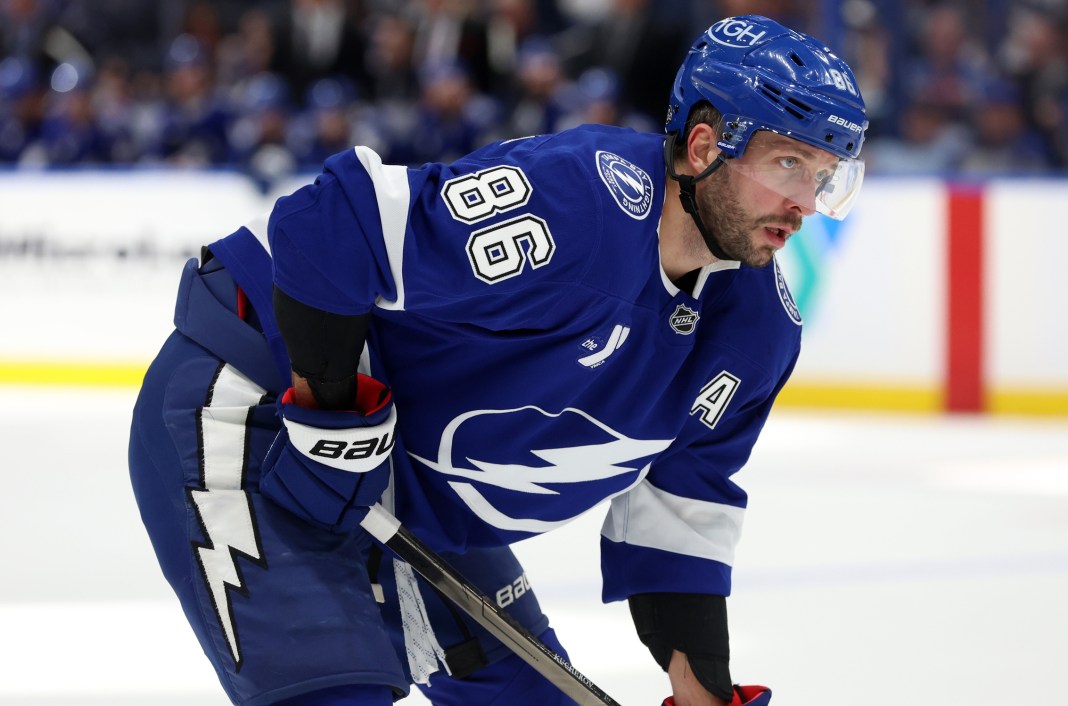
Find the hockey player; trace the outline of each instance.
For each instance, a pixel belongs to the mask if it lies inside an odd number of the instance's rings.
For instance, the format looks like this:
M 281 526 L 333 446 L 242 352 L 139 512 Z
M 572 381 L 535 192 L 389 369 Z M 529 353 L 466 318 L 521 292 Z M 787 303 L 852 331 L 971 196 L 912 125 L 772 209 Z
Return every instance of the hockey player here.
M 417 169 L 385 165 L 363 146 L 330 157 L 315 182 L 278 201 L 267 223 L 254 223 L 210 245 L 182 274 L 173 333 L 147 374 L 134 414 L 129 461 L 136 497 L 161 565 L 227 694 L 237 705 L 387 705 L 417 683 L 434 704 L 562 705 L 572 702 L 371 541 L 358 522 L 377 500 L 545 643 L 564 654 L 508 544 L 557 527 L 609 500 L 601 540 L 604 601 L 628 600 L 639 636 L 668 676 L 675 706 L 768 703 L 769 690 L 731 684 L 725 597 L 747 497 L 732 477 L 742 467 L 799 353 L 801 319 L 774 257 L 812 212 L 844 218 L 861 183 L 865 109 L 849 67 L 820 43 L 761 16 L 740 16 L 718 21 L 694 43 L 675 80 L 664 136 L 596 126 L 492 144 L 450 164 L 429 164 Z

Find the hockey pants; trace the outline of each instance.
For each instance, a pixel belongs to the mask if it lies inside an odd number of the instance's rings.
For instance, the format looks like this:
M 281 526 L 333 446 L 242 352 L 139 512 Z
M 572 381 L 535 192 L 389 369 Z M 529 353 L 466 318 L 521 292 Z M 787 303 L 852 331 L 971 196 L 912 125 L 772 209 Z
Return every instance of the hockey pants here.
M 242 350 L 234 341 L 248 341 L 247 330 L 227 341 L 233 327 L 249 325 L 231 316 L 228 302 L 204 294 L 221 290 L 201 286 L 205 277 L 228 278 L 224 269 L 210 273 L 192 263 L 184 272 L 179 304 L 184 316 L 147 372 L 133 415 L 129 454 L 131 480 L 139 509 L 161 567 L 228 696 L 237 705 L 258 706 L 290 700 L 310 704 L 310 693 L 353 695 L 330 703 L 359 705 L 386 704 L 407 692 L 411 683 L 438 668 L 421 687 L 433 703 L 443 706 L 480 705 L 537 706 L 573 703 L 479 627 L 361 531 L 342 536 L 312 527 L 264 498 L 258 491 L 260 464 L 279 427 L 275 403 L 278 392 L 258 374 L 259 383 L 243 373 L 240 353 L 223 361 L 213 350 Z M 522 576 L 522 568 L 509 548 L 501 547 L 448 556 L 449 562 L 489 595 Z M 531 590 L 507 608 L 522 624 L 564 655 Z M 192 290 L 202 294 L 194 304 L 180 300 Z M 271 357 L 267 351 L 249 352 L 252 361 Z M 198 321 L 226 322 L 216 326 L 188 326 Z

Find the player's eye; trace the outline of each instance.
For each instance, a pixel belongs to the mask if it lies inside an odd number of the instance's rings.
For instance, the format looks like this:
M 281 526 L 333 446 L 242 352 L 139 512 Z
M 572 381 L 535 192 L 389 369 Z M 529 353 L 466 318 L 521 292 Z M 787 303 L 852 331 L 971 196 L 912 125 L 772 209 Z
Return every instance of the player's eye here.
M 794 157 L 781 157 L 778 161 L 781 166 L 786 169 L 793 169 L 800 165 L 800 160 Z

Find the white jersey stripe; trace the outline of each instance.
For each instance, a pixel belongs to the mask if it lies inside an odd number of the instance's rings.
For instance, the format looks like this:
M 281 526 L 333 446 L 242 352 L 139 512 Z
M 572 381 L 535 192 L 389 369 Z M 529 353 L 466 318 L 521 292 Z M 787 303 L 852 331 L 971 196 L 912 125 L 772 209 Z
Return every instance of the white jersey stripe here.
M 245 226 L 252 234 L 258 242 L 262 245 L 269 256 L 271 252 L 268 236 L 268 227 L 269 213 L 264 213 L 259 216 L 246 223 Z
M 383 235 L 389 261 L 390 271 L 397 290 L 397 300 L 391 301 L 379 297 L 375 304 L 380 308 L 392 310 L 403 310 L 405 306 L 404 295 L 405 290 L 403 276 L 403 254 L 411 197 L 406 167 L 394 165 L 383 165 L 379 155 L 367 147 L 357 146 L 354 152 L 373 182 L 381 220 Z
M 613 499 L 602 529 L 602 535 L 611 541 L 646 547 L 720 562 L 729 566 L 733 565 L 735 547 L 740 537 L 744 514 L 744 509 L 724 504 L 683 497 L 661 490 L 645 480 L 628 492 Z

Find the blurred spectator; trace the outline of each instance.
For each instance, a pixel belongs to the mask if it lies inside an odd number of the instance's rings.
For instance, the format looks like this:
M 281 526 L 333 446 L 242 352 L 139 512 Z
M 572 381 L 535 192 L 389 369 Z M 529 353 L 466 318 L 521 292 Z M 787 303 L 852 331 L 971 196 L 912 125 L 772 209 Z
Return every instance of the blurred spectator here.
M 41 139 L 44 158 L 47 164 L 55 166 L 66 166 L 78 164 L 104 164 L 112 162 L 114 144 L 122 138 L 121 127 L 114 127 L 115 132 L 106 132 L 97 114 L 92 95 L 93 74 L 89 68 L 71 63 L 61 63 L 52 73 L 49 92 L 50 104 L 47 116 L 42 124 Z
M 667 99 L 663 87 L 670 84 L 693 38 L 684 22 L 688 20 L 682 13 L 671 22 L 655 21 L 649 0 L 613 0 L 609 10 L 599 21 L 569 30 L 562 38 L 561 49 L 569 72 L 574 76 L 589 68 L 600 67 L 626 78 L 620 89 L 620 99 L 622 103 L 659 121 L 663 118 Z
M 498 110 L 491 100 L 476 93 L 468 74 L 463 67 L 454 64 L 441 66 L 423 73 L 422 96 L 413 124 L 391 123 L 386 126 L 388 145 L 385 161 L 393 163 L 415 165 L 434 160 L 447 162 L 460 157 L 487 142 L 490 133 L 498 118 Z
M 566 80 L 558 57 L 550 44 L 542 39 L 528 40 L 518 55 L 517 93 L 511 98 L 506 110 L 508 114 L 505 132 L 509 136 L 544 134 L 556 131 L 563 116 L 569 112 L 569 107 L 565 102 Z
M 521 68 L 522 50 L 534 40 L 544 43 L 553 30 L 555 11 L 548 2 L 537 3 L 533 0 L 488 0 L 486 31 L 488 72 L 488 79 L 479 85 L 482 90 L 504 95 L 514 90 L 514 76 Z
M 285 80 L 279 75 L 264 71 L 252 77 L 243 84 L 243 89 L 235 99 L 236 113 L 229 130 L 229 141 L 235 162 L 264 185 L 295 172 L 298 162 L 287 145 L 292 109 L 292 104 Z
M 13 56 L 0 60 L 0 162 L 11 164 L 23 164 L 39 147 L 44 117 L 44 91 L 35 63 L 28 58 Z M 36 158 L 38 165 L 41 160 Z
M 303 95 L 316 80 L 331 75 L 342 75 L 357 81 L 361 80 L 364 72 L 365 40 L 362 29 L 362 18 L 357 3 L 347 0 L 290 0 L 288 11 L 283 15 L 276 33 L 276 48 L 274 70 L 287 77 L 293 95 Z
M 812 33 L 815 29 L 810 21 L 814 3 L 803 0 L 703 0 L 697 4 L 700 10 L 694 30 L 691 34 L 696 34 L 707 28 L 712 18 L 751 14 L 765 15 L 797 30 Z M 668 6 L 672 3 L 663 3 Z
M 966 123 L 971 113 L 978 107 L 981 90 L 990 72 L 987 56 L 969 32 L 963 10 L 955 5 L 939 4 L 930 8 L 919 17 L 918 53 L 908 64 L 903 75 L 905 94 L 914 100 L 941 107 L 951 119 Z
M 111 163 L 128 164 L 138 161 L 143 152 L 142 144 L 138 139 L 135 122 L 140 106 L 132 93 L 133 89 L 130 78 L 129 66 L 124 59 L 113 56 L 106 60 L 97 70 L 91 98 L 93 111 L 98 125 L 108 136 L 111 144 L 109 158 Z
M 195 39 L 208 56 L 215 56 L 223 39 L 224 34 L 219 13 L 218 3 L 207 0 L 195 0 L 187 5 L 184 15 L 182 33 Z
M 447 65 L 463 65 L 477 90 L 490 90 L 490 74 L 486 20 L 474 0 L 417 0 L 412 15 L 414 22 L 413 60 L 416 71 L 422 73 Z
M 601 124 L 627 127 L 640 131 L 655 131 L 660 129 L 660 125 L 647 116 L 637 113 L 622 106 L 619 100 L 619 79 L 610 71 L 598 67 L 587 70 L 580 75 L 573 88 L 570 103 L 573 109 L 561 119 L 558 129 L 564 129 L 584 124 Z
M 84 45 L 87 56 L 80 57 L 83 61 L 91 58 L 97 65 L 120 59 L 132 72 L 147 71 L 159 71 L 169 42 L 182 31 L 185 18 L 185 2 L 152 3 L 141 0 L 64 0 L 59 22 Z
M 970 133 L 965 126 L 951 119 L 944 106 L 917 100 L 904 108 L 900 114 L 900 128 L 897 136 L 875 136 L 866 142 L 863 152 L 867 169 L 872 173 L 887 174 L 946 174 L 958 168 L 965 158 L 972 142 Z
M 911 0 L 899 6 L 874 0 L 850 0 L 824 6 L 796 0 L 255 0 L 181 0 L 157 4 L 138 0 L 0 0 L 0 166 L 158 163 L 241 168 L 263 181 L 300 169 L 316 170 L 324 157 L 358 143 L 377 149 L 390 162 L 413 164 L 469 151 L 487 140 L 553 132 L 585 121 L 657 131 L 664 116 L 663 85 L 671 80 L 685 47 L 711 20 L 732 14 L 761 13 L 814 33 L 839 31 L 867 101 L 871 123 L 865 154 L 873 173 L 1021 170 L 1068 169 L 1068 0 Z
M 369 98 L 375 101 L 416 101 L 419 94 L 419 82 L 414 51 L 416 31 L 411 21 L 405 15 L 390 12 L 382 14 L 373 22 L 369 44 L 367 66 Z
M 1007 72 L 1021 89 L 1021 108 L 1028 126 L 1038 133 L 1057 166 L 1068 166 L 1068 146 L 1064 142 L 1061 127 L 1064 121 L 1063 106 L 1068 97 L 1068 38 L 1065 31 L 1065 20 L 1058 21 L 1055 15 L 1039 8 L 1023 6 L 1014 11 L 1006 38 L 1000 49 L 1000 57 Z
M 216 53 L 217 66 L 217 80 L 224 85 L 231 84 L 238 84 L 264 72 L 270 72 L 277 62 L 276 55 L 277 51 L 273 25 L 270 15 L 261 8 L 250 8 L 239 17 L 235 31 L 225 36 L 220 43 Z
M 155 111 L 159 126 L 149 155 L 182 166 L 209 166 L 227 164 L 232 157 L 228 134 L 231 114 L 224 96 L 217 91 L 213 79 L 213 63 L 206 46 L 191 35 L 183 34 L 176 38 L 170 47 L 165 64 L 164 87 L 164 98 Z
M 59 5 L 55 0 L 0 0 L 0 56 L 19 56 L 34 63 L 37 68 L 42 68 L 42 60 L 46 54 L 46 48 L 50 32 L 55 28 Z
M 317 81 L 309 90 L 305 102 L 306 110 L 297 117 L 289 134 L 289 142 L 300 168 L 307 170 L 318 170 L 325 159 L 356 144 L 366 145 L 379 152 L 385 152 L 386 146 L 378 125 L 378 116 L 364 105 L 352 83 L 343 77 L 329 77 Z
M 1024 172 L 1039 173 L 1047 170 L 1051 165 L 1048 152 L 1039 134 L 1028 126 L 1019 89 L 1010 82 L 1003 80 L 990 80 L 984 88 L 982 96 L 984 106 L 973 114 L 973 120 L 976 139 L 967 156 L 959 166 L 964 173 L 986 175 Z
M 858 87 L 865 100 L 869 122 L 868 139 L 897 131 L 889 123 L 902 106 L 895 105 L 892 94 L 893 73 L 891 51 L 891 37 L 886 25 L 880 17 L 872 0 L 847 0 L 841 7 L 842 18 L 847 31 L 843 42 L 844 54 L 849 57 L 849 62 L 854 71 Z

